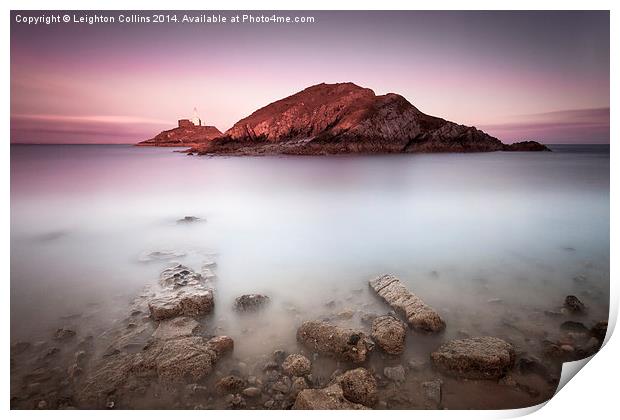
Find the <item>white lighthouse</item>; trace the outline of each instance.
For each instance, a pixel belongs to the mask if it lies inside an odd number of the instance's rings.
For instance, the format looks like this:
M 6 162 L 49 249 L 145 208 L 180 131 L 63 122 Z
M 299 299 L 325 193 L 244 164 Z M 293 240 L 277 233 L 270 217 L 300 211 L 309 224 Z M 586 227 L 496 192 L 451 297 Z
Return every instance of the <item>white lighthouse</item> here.
M 194 107 L 193 112 L 193 116 L 191 120 L 194 126 L 201 126 L 201 120 L 198 115 L 198 112 L 196 107 Z

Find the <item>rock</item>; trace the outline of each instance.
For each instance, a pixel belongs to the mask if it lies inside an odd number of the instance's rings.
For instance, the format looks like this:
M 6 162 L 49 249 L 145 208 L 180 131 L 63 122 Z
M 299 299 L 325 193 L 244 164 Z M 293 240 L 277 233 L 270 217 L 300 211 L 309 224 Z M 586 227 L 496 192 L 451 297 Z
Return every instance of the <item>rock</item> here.
M 191 336 L 200 325 L 196 320 L 186 317 L 177 317 L 170 319 L 161 321 L 153 334 L 153 338 L 160 340 L 167 340 L 180 337 Z
M 292 408 L 296 410 L 334 410 L 365 409 L 367 408 L 363 405 L 351 402 L 344 397 L 342 388 L 337 383 L 322 389 L 310 389 L 302 390 L 298 395 Z
M 440 346 L 438 350 L 431 354 L 431 359 L 435 367 L 444 373 L 459 377 L 473 379 L 497 379 L 504 375 L 515 363 L 515 352 L 513 346 L 502 339 L 491 337 L 476 337 L 465 339 L 453 340 Z
M 248 387 L 243 390 L 242 393 L 245 397 L 252 398 L 257 398 L 261 395 L 261 391 L 259 388 L 255 387 Z
M 355 313 L 354 311 L 350 309 L 347 309 L 340 312 L 336 315 L 338 319 L 347 320 L 351 319 L 354 315 Z
M 82 374 L 83 370 L 76 364 L 72 364 L 67 370 L 67 375 L 68 375 L 70 379 L 75 379 Z
M 41 409 L 42 410 L 48 409 L 48 405 L 47 401 L 43 400 L 42 400 L 37 403 L 37 409 Z
M 178 147 L 195 147 L 200 145 L 222 135 L 222 134 L 215 126 L 201 125 L 195 125 L 188 121 L 190 123 L 180 123 L 180 125 L 170 130 L 163 131 L 153 138 L 136 144 L 140 146 Z
M 423 394 L 424 398 L 425 408 L 430 409 L 437 409 L 441 407 L 442 390 L 441 389 L 442 385 L 442 381 L 436 378 L 435 380 L 424 382 L 421 385 L 423 390 Z
M 585 306 L 576 296 L 572 295 L 568 295 L 565 299 L 564 306 L 570 311 L 574 313 L 579 313 L 584 311 L 585 310 Z
M 70 329 L 63 328 L 59 328 L 54 334 L 53 339 L 58 341 L 62 341 L 70 339 L 76 336 L 76 332 Z
M 422 360 L 410 359 L 407 364 L 409 369 L 412 371 L 416 372 L 422 370 L 427 366 L 428 362 L 427 360 Z
M 372 332 L 371 337 L 380 348 L 387 353 L 393 355 L 399 355 L 404 351 L 406 331 L 404 323 L 394 317 L 389 315 L 379 317 L 375 318 L 372 324 Z
M 216 362 L 233 349 L 233 343 L 231 338 L 225 336 L 215 337 L 209 340 L 202 337 L 194 336 L 190 337 L 183 337 L 166 341 L 152 346 L 145 355 L 146 363 L 153 366 L 161 380 L 168 382 L 178 382 L 190 377 L 193 381 L 198 381 L 204 378 L 212 372 Z
M 162 261 L 167 260 L 184 257 L 187 253 L 179 251 L 163 250 L 159 251 L 146 251 L 141 254 L 138 258 L 139 262 L 143 262 Z
M 266 371 L 277 370 L 280 368 L 279 364 L 275 361 L 268 361 L 263 367 L 263 371 Z
M 372 90 L 349 83 L 326 84 L 321 83 L 261 108 L 236 123 L 221 136 L 194 148 L 189 151 L 199 154 L 217 154 L 250 155 L 283 154 L 308 155 L 350 153 L 475 152 L 507 150 L 548 150 L 535 142 L 517 145 L 505 145 L 495 138 L 473 127 L 464 126 L 422 113 L 402 96 L 393 93 L 377 96 Z
M 261 308 L 265 306 L 270 301 L 269 297 L 264 295 L 258 294 L 247 294 L 239 297 L 235 299 L 234 305 L 234 309 L 241 312 L 251 312 L 256 311 Z
M 181 264 L 176 264 L 175 266 L 169 267 L 162 271 L 159 282 L 162 287 L 167 288 L 171 287 L 175 289 L 187 286 L 194 286 L 203 284 L 204 281 L 201 275 L 190 268 Z
M 223 395 L 232 393 L 234 394 L 240 392 L 245 388 L 246 384 L 244 380 L 234 375 L 222 377 L 216 384 L 215 387 L 217 392 Z
M 565 321 L 560 325 L 560 329 L 566 331 L 581 333 L 585 332 L 589 332 L 589 330 L 584 324 L 580 322 L 570 321 Z
M 355 363 L 363 363 L 366 359 L 369 352 L 373 349 L 374 345 L 363 332 L 335 326 L 325 322 L 319 321 L 305 321 L 297 331 L 297 341 L 316 352 L 331 355 L 337 358 Z
M 286 358 L 282 364 L 282 368 L 285 373 L 290 376 L 296 376 L 300 377 L 309 374 L 311 371 L 311 364 L 310 360 L 306 357 L 300 354 L 291 354 Z
M 284 377 L 274 383 L 271 389 L 275 392 L 279 392 L 283 394 L 287 394 L 290 391 L 291 383 L 290 379 L 288 377 Z
M 204 221 L 201 218 L 193 216 L 186 216 L 182 218 L 177 220 L 177 224 L 187 224 L 199 222 Z
M 282 364 L 286 358 L 288 356 L 287 355 L 286 351 L 279 349 L 281 350 L 278 350 L 274 351 L 273 358 L 274 356 L 274 361 L 278 364 Z
M 411 327 L 428 332 L 439 332 L 445 328 L 445 323 L 441 318 L 437 312 L 423 302 L 419 297 L 408 291 L 399 279 L 391 275 L 384 275 L 369 281 L 370 287 L 398 313 L 404 316 Z
M 598 339 L 594 337 L 590 337 L 590 339 L 582 346 L 576 349 L 580 356 L 584 357 L 588 357 L 594 354 L 599 351 L 602 344 Z
M 227 407 L 230 409 L 244 409 L 246 406 L 246 402 L 244 398 L 240 395 L 238 394 L 233 395 L 231 393 L 226 399 Z
M 527 374 L 531 373 L 536 374 L 546 379 L 549 379 L 550 375 L 548 368 L 537 358 L 533 356 L 522 356 L 517 360 L 516 365 L 517 370 L 522 374 Z
M 213 290 L 196 286 L 192 286 L 176 291 L 164 294 L 151 300 L 148 304 L 151 316 L 155 320 L 161 320 L 181 316 L 195 316 L 207 314 L 213 310 L 214 304 Z
M 363 313 L 361 317 L 361 322 L 366 325 L 372 325 L 373 322 L 379 315 L 375 313 Z
M 395 382 L 404 382 L 405 380 L 405 370 L 403 366 L 401 365 L 396 365 L 398 366 L 390 367 L 385 367 L 384 370 L 384 376 L 385 376 L 389 379 Z
M 339 376 L 336 380 L 340 385 L 342 389 L 344 397 L 349 401 L 369 407 L 375 406 L 378 400 L 377 383 L 374 377 L 369 371 L 364 368 L 358 368 L 353 370 L 350 370 Z
M 293 381 L 291 387 L 291 393 L 293 397 L 295 397 L 303 390 L 308 388 L 308 385 L 306 381 L 303 377 L 296 377 Z
M 607 332 L 608 321 L 600 321 L 595 324 L 590 330 L 590 334 L 594 337 L 603 342 L 606 336 Z

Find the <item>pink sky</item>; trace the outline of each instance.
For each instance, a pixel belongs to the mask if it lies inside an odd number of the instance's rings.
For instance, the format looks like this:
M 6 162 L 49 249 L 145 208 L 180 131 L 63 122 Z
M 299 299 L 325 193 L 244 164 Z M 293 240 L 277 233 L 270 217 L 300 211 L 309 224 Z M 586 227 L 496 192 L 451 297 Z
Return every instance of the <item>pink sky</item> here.
M 409 12 L 387 13 L 355 12 L 299 12 L 316 16 L 318 23 L 306 25 L 247 25 L 235 26 L 183 25 L 52 25 L 35 27 L 13 24 L 11 30 L 11 142 L 56 143 L 136 143 L 175 125 L 178 118 L 189 117 L 196 106 L 203 120 L 223 131 L 256 109 L 314 84 L 350 81 L 372 89 L 378 94 L 393 92 L 401 94 L 422 111 L 463 124 L 474 125 L 507 142 L 529 139 L 550 143 L 609 143 L 609 16 L 607 12 Z

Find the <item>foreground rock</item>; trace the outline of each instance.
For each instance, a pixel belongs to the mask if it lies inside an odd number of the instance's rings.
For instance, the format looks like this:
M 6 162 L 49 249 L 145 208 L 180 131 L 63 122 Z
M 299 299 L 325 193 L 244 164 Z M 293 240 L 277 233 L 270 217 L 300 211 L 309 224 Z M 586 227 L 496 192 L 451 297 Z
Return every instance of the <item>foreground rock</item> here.
M 436 368 L 444 373 L 463 378 L 474 379 L 497 379 L 505 375 L 509 369 L 513 367 L 515 360 L 515 351 L 511 344 L 501 339 L 492 337 L 477 337 L 468 339 L 454 340 L 444 344 L 431 354 L 431 360 Z
M 341 387 L 344 397 L 351 402 L 361 404 L 368 407 L 372 407 L 376 405 L 378 401 L 377 382 L 373 375 L 366 368 L 358 368 L 353 370 L 350 370 L 339 376 L 336 381 Z
M 300 354 L 291 354 L 284 360 L 282 364 L 282 368 L 285 373 L 290 376 L 294 376 L 301 377 L 311 373 L 311 368 L 312 368 L 310 360 L 304 356 Z
M 363 363 L 374 346 L 371 340 L 362 332 L 336 326 L 320 321 L 305 321 L 297 332 L 297 341 L 316 352 L 331 355 L 339 359 L 349 361 L 355 363 Z
M 348 410 L 367 409 L 364 405 L 352 402 L 346 399 L 340 384 L 334 384 L 322 389 L 307 389 L 300 391 L 292 408 L 296 410 Z
M 445 323 L 436 311 L 426 304 L 417 296 L 409 291 L 397 277 L 390 275 L 384 275 L 369 281 L 370 287 L 398 313 L 405 317 L 411 327 L 420 330 L 428 332 L 439 332 L 445 328 Z
M 571 312 L 576 313 L 580 313 L 585 311 L 585 306 L 576 296 L 572 295 L 568 295 L 565 299 L 564 306 Z
M 374 318 L 372 325 L 372 338 L 379 347 L 388 354 L 396 355 L 403 354 L 405 343 L 406 330 L 403 322 L 390 315 L 387 315 Z
M 535 142 L 513 146 L 504 145 L 501 141 L 475 128 L 457 124 L 443 119 L 424 114 L 400 95 L 392 93 L 378 96 L 371 90 L 351 83 L 322 84 L 311 87 L 261 108 L 235 124 L 220 137 L 191 150 L 199 154 L 230 154 L 243 155 L 294 154 L 313 155 L 351 153 L 471 152 L 526 150 L 538 150 L 534 145 L 540 146 L 539 150 L 549 150 Z
M 205 279 L 199 274 L 184 265 L 179 264 L 162 271 L 160 278 L 160 284 L 163 289 L 156 297 L 149 301 L 148 306 L 151 316 L 155 320 L 160 320 L 172 318 L 180 316 L 196 316 L 208 314 L 213 310 L 214 304 L 214 298 L 212 289 L 207 287 Z
M 253 312 L 258 310 L 268 304 L 270 300 L 268 296 L 263 295 L 259 294 L 247 294 L 239 297 L 235 299 L 234 306 L 235 310 L 242 312 Z

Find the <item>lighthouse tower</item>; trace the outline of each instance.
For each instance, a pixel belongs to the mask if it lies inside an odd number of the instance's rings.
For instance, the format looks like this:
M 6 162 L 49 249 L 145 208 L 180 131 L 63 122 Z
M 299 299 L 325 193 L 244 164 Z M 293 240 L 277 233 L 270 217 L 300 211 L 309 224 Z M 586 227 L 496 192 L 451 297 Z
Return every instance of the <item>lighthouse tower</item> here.
M 201 120 L 198 116 L 198 112 L 196 107 L 194 107 L 193 112 L 193 116 L 191 122 L 192 120 L 193 125 L 197 126 L 201 126 Z

